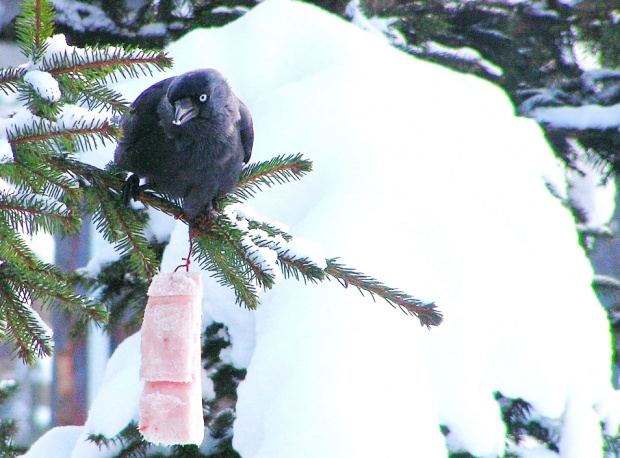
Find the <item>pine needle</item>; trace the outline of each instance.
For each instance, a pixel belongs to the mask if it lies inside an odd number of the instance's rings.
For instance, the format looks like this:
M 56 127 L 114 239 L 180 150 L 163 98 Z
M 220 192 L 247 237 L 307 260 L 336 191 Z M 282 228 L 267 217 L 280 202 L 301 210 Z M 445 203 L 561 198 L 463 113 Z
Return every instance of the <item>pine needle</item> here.
M 306 159 L 300 154 L 285 156 L 277 156 L 268 161 L 249 164 L 242 172 L 238 185 L 232 194 L 235 197 L 240 201 L 245 200 L 253 196 L 259 191 L 261 191 L 263 186 L 270 187 L 277 184 L 283 184 L 293 180 L 299 180 L 312 170 L 312 162 Z

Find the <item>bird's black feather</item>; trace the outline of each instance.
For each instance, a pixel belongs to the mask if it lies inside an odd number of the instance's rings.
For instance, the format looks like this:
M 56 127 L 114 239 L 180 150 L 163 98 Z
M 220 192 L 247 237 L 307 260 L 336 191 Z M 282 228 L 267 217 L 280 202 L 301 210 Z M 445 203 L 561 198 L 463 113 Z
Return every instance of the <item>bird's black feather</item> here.
M 254 136 L 253 124 L 251 116 L 249 110 L 243 102 L 239 101 L 240 114 L 241 116 L 239 124 L 242 145 L 244 150 L 244 163 L 249 162 L 251 155 L 253 146 Z
M 237 184 L 242 167 L 250 159 L 254 138 L 252 118 L 248 109 L 235 95 L 221 74 L 214 69 L 201 69 L 163 80 L 146 89 L 133 103 L 129 113 L 122 121 L 123 135 L 115 152 L 115 162 L 122 168 L 146 179 L 148 186 L 173 198 L 182 198 L 185 216 L 192 219 L 203 213 L 208 212 L 214 199 L 231 191 Z M 174 118 L 185 110 L 181 118 Z

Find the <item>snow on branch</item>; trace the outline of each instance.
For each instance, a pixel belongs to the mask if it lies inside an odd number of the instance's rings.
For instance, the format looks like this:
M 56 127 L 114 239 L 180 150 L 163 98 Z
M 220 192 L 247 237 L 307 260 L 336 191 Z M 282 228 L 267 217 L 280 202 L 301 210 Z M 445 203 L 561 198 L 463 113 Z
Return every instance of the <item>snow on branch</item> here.
M 235 291 L 237 302 L 253 310 L 259 305 L 259 288 L 270 289 L 281 278 L 293 278 L 307 282 L 317 283 L 328 278 L 336 279 L 345 287 L 352 285 L 361 291 L 370 293 L 372 297 L 378 296 L 409 314 L 418 317 L 422 325 L 431 326 L 440 325 L 442 317 L 435 304 L 422 301 L 395 288 L 387 286 L 375 279 L 326 257 L 316 242 L 291 236 L 281 224 L 271 223 L 247 205 L 224 198 L 221 203 L 225 207 L 214 217 L 200 217 L 192 222 L 186 219 L 179 205 L 149 190 L 140 189 L 136 198 L 145 205 L 154 207 L 183 221 L 190 225 L 193 239 L 198 249 L 194 256 L 203 269 L 211 271 L 220 284 L 230 287 Z M 282 170 L 295 171 L 302 163 L 305 170 L 311 170 L 311 162 L 298 155 L 279 157 L 265 163 L 251 164 L 238 186 L 247 186 L 252 176 L 269 177 Z M 124 184 L 118 173 L 115 177 L 87 164 L 81 164 L 80 168 L 89 170 L 88 174 L 97 174 L 119 198 Z M 235 197 L 239 198 L 241 194 L 233 190 Z M 112 165 L 107 171 L 114 170 Z
M 540 123 L 559 129 L 574 129 L 579 130 L 594 129 L 592 130 L 620 129 L 620 104 L 608 106 L 604 106 L 593 104 L 574 107 L 569 106 L 555 107 L 542 107 L 533 110 L 530 115 Z
M 82 162 L 77 153 L 97 148 L 102 143 L 118 140 L 120 132 L 112 117 L 127 112 L 128 105 L 121 95 L 108 87 L 109 82 L 120 77 L 134 77 L 171 67 L 172 61 L 163 52 L 111 47 L 78 48 L 67 44 L 64 35 L 53 35 L 51 3 L 44 0 L 26 0 L 17 21 L 18 41 L 29 62 L 17 68 L 0 70 L 0 91 L 16 94 L 22 105 L 9 117 L 0 119 L 0 178 L 9 184 L 10 192 L 0 193 L 0 312 L 0 338 L 11 341 L 24 361 L 31 362 L 39 355 L 52 353 L 51 337 L 28 305 L 33 301 L 66 308 L 76 313 L 80 326 L 90 319 L 100 322 L 108 318 L 103 304 L 75 292 L 76 283 L 87 281 L 85 273 L 64 273 L 52 265 L 42 262 L 23 241 L 22 232 L 76 233 L 82 225 L 82 215 L 91 214 L 97 229 L 114 248 L 121 259 L 135 276 L 146 282 L 157 273 L 159 260 L 146 235 L 147 213 L 126 206 L 123 197 L 126 174 L 113 165 L 104 169 Z M 188 223 L 196 249 L 193 254 L 202 268 L 211 272 L 220 283 L 233 289 L 238 303 L 252 310 L 258 306 L 260 291 L 269 289 L 282 279 L 291 277 L 309 282 L 318 282 L 330 278 L 383 298 L 418 318 L 426 326 L 440 324 L 441 316 L 434 307 L 326 257 L 317 243 L 290 235 L 287 228 L 268 221 L 242 202 L 265 188 L 299 179 L 312 170 L 312 163 L 299 153 L 249 165 L 243 172 L 238 187 L 216 205 L 215 213 L 188 220 L 176 202 L 141 187 L 135 197 L 146 206 L 154 207 Z
M 139 215 L 118 203 L 117 196 L 100 177 L 113 174 L 81 167 L 76 153 L 97 148 L 101 144 L 118 139 L 119 131 L 109 116 L 125 112 L 128 105 L 120 95 L 105 85 L 120 76 L 134 77 L 169 67 L 172 61 L 162 52 L 110 47 L 79 48 L 67 45 L 64 35 L 53 35 L 53 10 L 51 2 L 43 0 L 24 0 L 16 24 L 17 43 L 29 62 L 16 68 L 0 69 L 0 90 L 6 94 L 15 93 L 21 105 L 10 116 L 0 119 L 0 177 L 9 189 L 0 193 L 0 316 L 0 338 L 11 343 L 23 361 L 30 363 L 43 354 L 51 354 L 53 347 L 51 335 L 30 306 L 33 301 L 69 310 L 77 314 L 79 327 L 91 320 L 102 322 L 107 320 L 107 313 L 102 305 L 76 292 L 76 284 L 84 279 L 79 274 L 62 272 L 54 266 L 41 261 L 25 243 L 23 235 L 37 232 L 74 234 L 80 229 L 84 212 L 94 214 L 103 234 L 117 243 L 118 250 L 127 256 L 134 271 L 148 278 L 155 273 L 155 257 L 142 233 L 144 222 Z
M 40 231 L 51 233 L 63 230 L 71 232 L 73 227 L 79 223 L 79 218 L 62 203 L 50 198 L 47 198 L 38 194 L 20 194 L 4 191 L 0 191 L 0 211 L 6 214 L 10 223 L 14 230 L 31 233 L 36 233 Z
M 463 62 L 471 63 L 479 66 L 490 75 L 494 77 L 501 77 L 504 73 L 503 69 L 488 60 L 483 58 L 481 54 L 476 50 L 470 47 L 451 48 L 436 42 L 430 42 L 426 43 L 425 50 L 430 57 L 434 55 L 446 58 L 451 58 Z
M 93 149 L 99 140 L 102 144 L 115 138 L 117 130 L 106 120 L 83 117 L 68 124 L 63 120 L 56 123 L 52 123 L 40 118 L 33 118 L 31 123 L 22 125 L 10 125 L 7 130 L 10 144 L 14 147 L 26 144 L 30 145 L 34 142 L 38 143 L 37 148 L 48 148 L 54 151 L 61 152 L 68 149 L 71 151 Z

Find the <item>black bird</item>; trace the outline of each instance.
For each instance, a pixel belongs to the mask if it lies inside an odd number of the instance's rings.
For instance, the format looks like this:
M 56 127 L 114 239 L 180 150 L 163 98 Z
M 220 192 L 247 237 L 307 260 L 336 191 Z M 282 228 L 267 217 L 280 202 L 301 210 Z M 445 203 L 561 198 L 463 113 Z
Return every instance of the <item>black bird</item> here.
M 201 214 L 208 214 L 212 211 L 214 201 L 232 190 L 238 182 L 243 165 L 250 160 L 254 136 L 252 119 L 248 108 L 235 95 L 222 75 L 215 69 L 199 69 L 160 81 L 144 91 L 131 105 L 129 113 L 121 122 L 123 133 L 115 152 L 115 161 L 120 168 L 134 173 L 128 180 L 128 184 L 139 182 L 138 177 L 145 178 L 148 187 L 172 197 L 182 199 L 184 216 L 191 221 Z

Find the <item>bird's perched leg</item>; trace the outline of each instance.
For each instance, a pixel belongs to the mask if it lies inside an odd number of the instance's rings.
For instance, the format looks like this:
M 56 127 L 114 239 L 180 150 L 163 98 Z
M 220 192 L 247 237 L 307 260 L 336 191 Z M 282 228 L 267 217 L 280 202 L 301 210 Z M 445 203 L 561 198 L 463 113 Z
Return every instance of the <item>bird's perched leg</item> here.
M 140 181 L 139 177 L 135 174 L 131 174 L 126 180 L 123 186 L 122 193 L 122 201 L 125 206 L 129 206 L 130 201 L 131 199 L 136 200 L 140 189 Z

